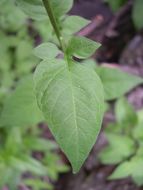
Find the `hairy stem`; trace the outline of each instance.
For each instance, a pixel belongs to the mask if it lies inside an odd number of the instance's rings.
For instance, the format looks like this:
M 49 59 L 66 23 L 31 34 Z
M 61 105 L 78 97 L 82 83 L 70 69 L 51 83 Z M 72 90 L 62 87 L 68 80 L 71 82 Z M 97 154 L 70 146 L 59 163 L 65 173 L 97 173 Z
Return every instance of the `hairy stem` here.
M 50 0 L 42 0 L 45 8 L 49 17 L 50 21 L 52 25 L 58 40 L 63 51 L 64 52 L 65 51 L 64 48 L 65 50 L 64 45 L 62 35 L 61 36 L 60 30 L 55 17 L 53 13 L 53 11 L 50 4 Z

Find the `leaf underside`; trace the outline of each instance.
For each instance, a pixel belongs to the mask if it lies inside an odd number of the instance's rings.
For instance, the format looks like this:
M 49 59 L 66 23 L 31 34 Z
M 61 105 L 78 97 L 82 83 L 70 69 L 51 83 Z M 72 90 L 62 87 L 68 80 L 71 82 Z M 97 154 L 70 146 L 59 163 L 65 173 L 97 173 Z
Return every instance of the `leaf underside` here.
M 76 173 L 80 168 L 87 157 L 91 149 L 95 142 L 100 130 L 103 114 L 104 107 L 104 103 L 103 90 L 101 82 L 99 78 L 94 71 L 74 62 L 69 71 L 64 60 L 59 60 L 53 59 L 44 61 L 37 67 L 35 74 L 35 83 L 36 93 L 38 104 L 43 113 L 54 136 L 60 146 L 67 156 L 71 163 L 73 168 L 73 172 Z

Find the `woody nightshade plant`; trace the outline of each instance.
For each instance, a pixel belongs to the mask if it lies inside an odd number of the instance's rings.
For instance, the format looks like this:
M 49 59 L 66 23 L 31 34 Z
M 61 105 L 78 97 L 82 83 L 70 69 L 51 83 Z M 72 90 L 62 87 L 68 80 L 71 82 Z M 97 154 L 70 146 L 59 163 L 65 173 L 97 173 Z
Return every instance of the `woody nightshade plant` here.
M 64 59 L 55 59 L 56 56 L 45 59 L 40 64 L 37 68 L 34 77 L 36 89 L 36 93 L 38 104 L 44 115 L 52 132 L 60 146 L 67 156 L 71 163 L 73 168 L 73 172 L 75 173 L 79 170 L 89 153 L 98 135 L 101 125 L 103 114 L 104 106 L 103 89 L 102 84 L 99 78 L 96 73 L 92 69 L 86 68 L 80 64 L 74 61 L 73 57 L 81 58 L 84 59 L 90 57 L 94 52 L 100 45 L 99 44 L 88 39 L 83 37 L 76 37 L 72 36 L 68 37 L 69 41 L 68 42 L 62 37 L 62 33 L 59 26 L 62 25 L 59 18 L 55 14 L 60 6 L 59 1 L 51 1 L 43 0 L 43 4 L 47 12 L 48 16 L 57 38 L 59 42 L 60 47 L 64 55 Z M 67 7 L 61 3 L 63 10 L 59 9 L 58 15 L 63 16 L 69 9 L 69 3 Z M 69 1 L 72 6 L 71 1 Z

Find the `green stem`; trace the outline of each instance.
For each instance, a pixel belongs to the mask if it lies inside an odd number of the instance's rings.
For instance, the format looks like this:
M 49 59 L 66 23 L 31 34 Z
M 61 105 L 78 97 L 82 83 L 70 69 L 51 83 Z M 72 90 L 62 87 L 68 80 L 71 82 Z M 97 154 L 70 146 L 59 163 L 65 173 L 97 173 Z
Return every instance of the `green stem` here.
M 63 51 L 64 53 L 65 51 L 65 46 L 64 48 L 63 38 L 60 32 L 60 30 L 55 17 L 52 9 L 50 4 L 50 0 L 42 0 L 47 13 L 49 17 L 50 21 L 52 25 L 58 40 Z

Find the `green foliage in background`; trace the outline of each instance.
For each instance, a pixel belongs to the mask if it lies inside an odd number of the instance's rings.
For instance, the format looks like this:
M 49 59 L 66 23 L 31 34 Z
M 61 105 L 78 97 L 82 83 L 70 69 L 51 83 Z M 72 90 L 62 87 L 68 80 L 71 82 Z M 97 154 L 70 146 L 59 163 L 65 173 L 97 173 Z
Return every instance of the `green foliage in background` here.
M 114 12 L 118 11 L 118 9 L 124 5 L 127 1 L 128 0 L 105 0 L 105 2 L 109 2 L 108 3 Z
M 38 59 L 33 56 L 33 51 L 35 40 L 35 35 L 39 34 L 40 40 L 49 38 L 44 33 L 44 23 L 36 24 L 36 22 L 30 21 L 26 15 L 16 6 L 12 0 L 0 2 L 0 42 L 0 120 L 0 170 L 2 175 L 0 177 L 0 189 L 6 186 L 11 190 L 16 190 L 19 185 L 26 185 L 35 189 L 39 190 L 42 188 L 52 189 L 52 185 L 50 181 L 54 181 L 58 179 L 58 173 L 68 171 L 67 167 L 63 165 L 57 153 L 57 145 L 52 141 L 42 138 L 42 130 L 36 126 L 44 120 L 43 116 L 37 105 L 34 89 L 33 77 L 31 73 L 38 62 Z M 32 156 L 33 152 L 36 152 L 36 155 L 41 155 L 39 160 Z M 29 178 L 22 177 L 23 174 L 28 172 Z M 48 176 L 45 181 L 44 176 Z M 30 30 L 34 32 L 31 34 Z
M 110 180 L 120 179 L 128 177 L 132 177 L 135 183 L 139 186 L 143 185 L 143 171 L 142 173 L 143 167 L 143 137 L 142 133 L 143 127 L 143 114 L 142 116 L 143 111 L 141 110 L 137 112 L 133 109 L 133 107 L 129 104 L 125 98 L 120 98 L 117 102 L 115 106 L 115 110 L 116 122 L 114 123 L 109 124 L 109 125 L 106 130 L 106 136 L 108 141 L 108 145 L 103 149 L 99 155 L 100 160 L 104 164 L 115 164 L 116 166 L 115 170 L 113 172 L 109 177 Z
M 142 29 L 143 27 L 143 21 L 142 23 L 143 17 L 143 11 L 142 13 L 143 7 L 143 1 L 141 0 L 134 0 L 133 9 L 132 15 L 134 23 L 137 29 Z

